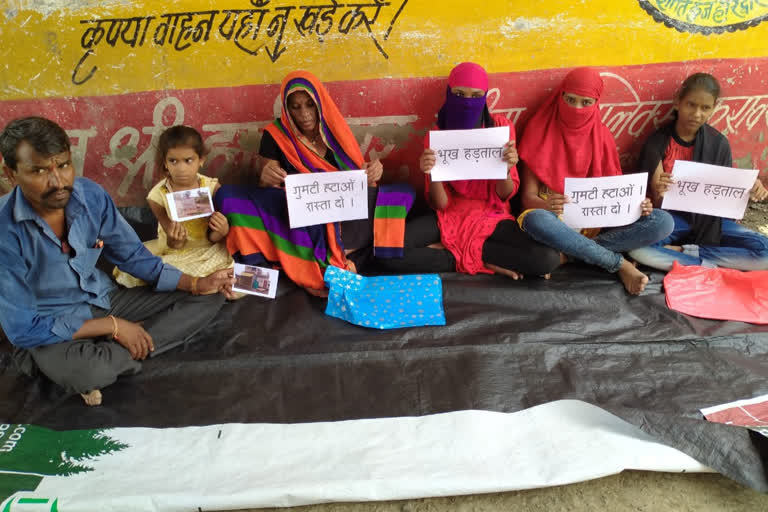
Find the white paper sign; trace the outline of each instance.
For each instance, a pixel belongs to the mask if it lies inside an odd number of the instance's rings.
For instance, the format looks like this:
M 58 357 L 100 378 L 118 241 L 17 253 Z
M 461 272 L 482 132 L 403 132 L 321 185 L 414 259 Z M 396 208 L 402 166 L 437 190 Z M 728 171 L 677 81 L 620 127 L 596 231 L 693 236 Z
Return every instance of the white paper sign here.
M 256 266 L 246 265 L 235 263 L 234 270 L 235 283 L 232 291 L 271 298 L 275 298 L 279 274 L 278 270 Z
M 674 165 L 672 173 L 675 184 L 665 193 L 662 204 L 665 209 L 698 213 L 733 219 L 742 219 L 749 199 L 751 189 L 758 175 L 758 170 L 745 170 L 687 161 L 677 160 Z
M 510 126 L 489 128 L 462 130 L 430 131 L 430 148 L 436 152 L 436 162 L 431 172 L 431 180 L 436 181 L 442 181 L 488 179 L 506 179 L 508 171 L 507 163 L 502 160 L 502 148 L 510 139 Z
M 285 183 L 288 204 L 290 227 L 294 228 L 342 221 L 368 218 L 367 176 L 364 170 L 308 173 L 287 175 Z
M 622 226 L 634 223 L 642 214 L 642 203 L 646 197 L 647 173 L 593 178 L 565 178 L 564 193 L 571 201 L 564 205 L 563 221 L 572 228 L 590 228 Z
M 209 189 L 204 187 L 194 189 L 174 192 L 166 194 L 168 204 L 171 215 L 171 219 L 178 222 L 198 218 L 211 216 L 214 210 L 211 195 Z

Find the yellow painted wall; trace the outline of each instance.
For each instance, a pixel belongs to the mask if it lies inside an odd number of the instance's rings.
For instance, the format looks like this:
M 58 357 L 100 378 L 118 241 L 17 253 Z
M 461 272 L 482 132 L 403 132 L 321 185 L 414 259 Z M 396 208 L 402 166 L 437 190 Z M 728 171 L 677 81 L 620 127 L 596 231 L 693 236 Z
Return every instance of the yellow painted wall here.
M 626 65 L 714 58 L 768 57 L 768 20 L 745 30 L 706 35 L 678 31 L 654 20 L 635 0 L 468 1 L 450 0 L 355 0 L 373 6 L 380 4 L 379 17 L 370 26 L 370 35 L 364 22 L 344 35 L 337 28 L 350 8 L 340 0 L 333 19 L 334 27 L 320 44 L 317 34 L 302 37 L 294 26 L 307 10 L 298 7 L 331 5 L 334 0 L 225 0 L 221 1 L 183 0 L 0 0 L 0 100 L 52 97 L 106 95 L 153 90 L 198 88 L 276 83 L 290 70 L 306 67 L 329 81 L 445 75 L 456 62 L 472 60 L 484 63 L 490 73 L 589 65 Z M 275 45 L 265 32 L 277 8 L 294 7 L 283 35 L 284 53 L 273 63 L 262 48 L 256 55 L 246 54 L 217 30 L 226 15 L 221 11 L 254 9 L 261 2 L 267 10 L 258 38 L 240 42 L 252 50 L 263 44 Z M 649 3 L 683 21 L 694 20 L 703 26 L 720 26 L 768 16 L 768 2 L 685 2 L 678 0 L 656 0 Z M 95 65 L 95 74 L 81 85 L 72 84 L 73 69 L 84 54 L 83 32 L 98 25 L 80 21 L 153 16 L 143 46 L 132 47 L 121 41 L 109 46 L 106 35 L 84 61 L 75 79 L 82 80 Z M 164 14 L 217 10 L 208 41 L 202 40 L 179 52 L 171 45 L 157 46 L 151 39 Z M 700 8 L 741 4 L 741 9 L 704 17 Z M 386 41 L 384 37 L 399 8 L 403 7 Z M 198 15 L 190 19 L 193 27 L 206 16 Z M 367 7 L 361 10 L 372 17 L 377 8 Z M 374 36 L 388 59 L 374 45 Z M 100 24 L 107 31 L 109 22 Z M 126 32 L 129 41 L 133 28 Z

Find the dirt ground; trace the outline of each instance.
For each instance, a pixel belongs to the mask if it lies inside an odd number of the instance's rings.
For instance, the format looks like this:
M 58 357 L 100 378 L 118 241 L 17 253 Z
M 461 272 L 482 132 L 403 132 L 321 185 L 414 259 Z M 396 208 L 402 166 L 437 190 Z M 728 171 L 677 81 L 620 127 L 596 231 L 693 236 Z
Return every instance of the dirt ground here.
M 755 512 L 768 510 L 768 496 L 742 486 L 718 474 L 680 474 L 626 471 L 620 474 L 599 479 L 565 486 L 495 494 L 368 503 L 345 503 L 314 505 L 288 509 L 282 508 L 255 509 L 247 512 L 266 511 L 274 512 L 286 510 L 301 512 L 497 512 L 505 511 L 540 512 L 578 511 L 637 512 Z
M 753 229 L 761 232 L 766 235 L 768 235 L 768 203 L 764 202 L 760 203 L 750 202 L 745 214 L 743 221 L 744 225 Z

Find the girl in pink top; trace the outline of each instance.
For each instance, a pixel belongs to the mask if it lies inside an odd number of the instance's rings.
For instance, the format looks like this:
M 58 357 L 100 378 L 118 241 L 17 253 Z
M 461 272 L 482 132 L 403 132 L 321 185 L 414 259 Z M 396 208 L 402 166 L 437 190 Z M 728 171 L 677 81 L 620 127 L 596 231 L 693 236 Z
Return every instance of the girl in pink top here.
M 436 154 L 429 146 L 428 137 L 420 161 L 420 169 L 425 175 L 427 200 L 437 214 L 442 243 L 455 257 L 457 271 L 470 274 L 485 273 L 500 273 L 519 280 L 523 275 L 547 275 L 560 264 L 560 256 L 558 252 L 533 240 L 521 230 L 510 212 L 509 200 L 519 189 L 519 180 L 516 165 L 518 159 L 514 137 L 514 129 L 505 117 L 489 113 L 486 103 L 488 80 L 485 70 L 477 64 L 468 62 L 457 65 L 450 73 L 445 103 L 439 112 L 436 130 L 454 130 L 509 126 L 509 141 L 503 148 L 502 158 L 508 165 L 507 179 L 495 180 L 486 179 L 443 182 L 435 182 L 430 179 L 430 173 L 436 162 Z

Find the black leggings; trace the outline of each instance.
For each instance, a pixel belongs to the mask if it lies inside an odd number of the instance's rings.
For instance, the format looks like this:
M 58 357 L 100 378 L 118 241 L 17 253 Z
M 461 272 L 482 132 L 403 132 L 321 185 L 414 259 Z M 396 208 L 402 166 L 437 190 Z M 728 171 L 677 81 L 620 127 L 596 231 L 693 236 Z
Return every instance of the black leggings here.
M 452 254 L 446 249 L 428 248 L 430 244 L 440 243 L 441 239 L 437 223 L 437 218 L 434 212 L 430 212 L 423 215 L 407 219 L 405 233 L 403 258 L 394 258 L 388 259 L 376 258 L 377 267 L 384 272 L 401 274 L 422 273 L 432 273 L 455 272 L 456 261 Z
M 482 252 L 483 262 L 526 275 L 536 276 L 550 273 L 560 265 L 560 256 L 558 251 L 535 241 L 522 231 L 516 221 L 504 220 L 498 223 L 493 233 L 484 243 Z M 414 273 L 455 272 L 456 263 L 454 256 L 447 250 L 434 249 L 427 246 L 441 241 L 437 218 L 433 211 L 407 221 L 406 228 L 403 258 L 385 259 L 377 259 L 378 266 L 382 271 L 398 273 Z
M 483 262 L 526 275 L 542 275 L 550 273 L 560 265 L 560 255 L 557 251 L 534 240 L 518 227 L 517 221 L 509 220 L 504 220 L 498 223 L 493 233 L 484 243 L 482 253 Z

